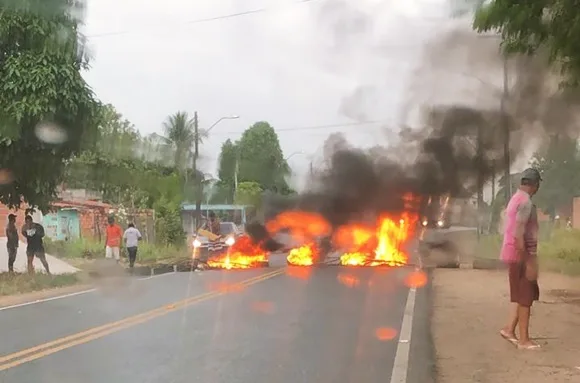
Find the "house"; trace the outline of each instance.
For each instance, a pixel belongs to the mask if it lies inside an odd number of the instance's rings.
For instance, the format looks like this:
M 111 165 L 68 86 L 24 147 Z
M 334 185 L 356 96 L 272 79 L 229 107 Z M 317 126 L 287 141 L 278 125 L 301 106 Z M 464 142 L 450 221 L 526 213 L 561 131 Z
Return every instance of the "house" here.
M 104 233 L 107 222 L 107 217 L 113 209 L 112 205 L 98 201 L 88 200 L 83 201 L 61 200 L 53 203 L 51 212 L 45 215 L 42 220 L 46 232 L 46 236 L 54 240 L 62 240 L 66 241 L 81 238 L 91 238 L 101 241 L 104 237 Z

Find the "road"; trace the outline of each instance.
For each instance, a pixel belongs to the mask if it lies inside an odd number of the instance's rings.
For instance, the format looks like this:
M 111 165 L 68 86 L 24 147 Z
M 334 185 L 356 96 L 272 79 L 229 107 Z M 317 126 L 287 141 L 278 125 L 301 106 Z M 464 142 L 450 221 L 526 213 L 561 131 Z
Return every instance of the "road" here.
M 174 273 L 143 280 L 131 279 L 127 284 L 34 304 L 0 310 L 0 326 L 2 333 L 0 348 L 0 382 L 90 383 L 199 382 L 215 383 L 256 382 L 359 382 L 431 382 L 432 357 L 428 323 L 429 311 L 429 286 L 410 293 L 403 281 L 410 269 L 349 269 L 337 267 L 313 268 L 285 268 L 281 257 L 272 268 L 240 271 L 208 271 L 200 273 Z

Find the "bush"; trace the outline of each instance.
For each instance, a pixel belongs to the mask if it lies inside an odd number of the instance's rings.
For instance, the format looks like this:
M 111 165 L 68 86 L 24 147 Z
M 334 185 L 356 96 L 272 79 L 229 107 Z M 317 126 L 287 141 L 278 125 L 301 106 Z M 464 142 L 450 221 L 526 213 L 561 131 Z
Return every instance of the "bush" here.
M 67 274 L 50 276 L 43 273 L 37 273 L 33 275 L 23 274 L 18 274 L 0 273 L 0 296 L 18 294 L 42 290 L 49 288 L 54 288 L 67 286 L 76 284 L 80 282 L 80 280 L 77 274 Z
M 54 241 L 47 239 L 44 240 L 47 253 L 61 258 L 83 258 L 90 259 L 104 257 L 105 253 L 105 247 L 104 243 L 88 239 L 80 239 L 72 241 Z
M 104 243 L 87 239 L 79 239 L 75 241 L 55 241 L 45 240 L 46 252 L 51 255 L 67 259 L 90 259 L 103 258 L 105 255 L 105 247 Z M 139 243 L 138 260 L 139 263 L 151 261 L 188 256 L 188 251 L 185 246 L 167 245 L 156 245 L 144 242 Z M 126 257 L 126 252 L 121 249 L 121 258 Z
M 561 272 L 578 274 L 580 271 L 580 230 L 553 229 L 550 225 L 540 227 L 540 236 L 538 250 L 538 254 L 541 264 L 548 269 Z M 499 258 L 502 241 L 502 235 L 490 235 L 481 237 L 477 247 L 476 256 L 484 258 Z
M 185 239 L 181 217 L 181 209 L 178 203 L 168 201 L 167 199 L 162 197 L 155 203 L 154 207 L 156 214 L 155 231 L 156 239 L 156 243 L 165 246 L 183 246 Z

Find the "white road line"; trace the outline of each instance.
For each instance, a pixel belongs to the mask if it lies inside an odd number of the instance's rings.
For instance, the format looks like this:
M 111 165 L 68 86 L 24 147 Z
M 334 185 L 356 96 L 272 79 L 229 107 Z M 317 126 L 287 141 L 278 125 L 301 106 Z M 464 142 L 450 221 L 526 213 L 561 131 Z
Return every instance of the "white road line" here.
M 408 295 L 404 313 L 398 345 L 396 351 L 392 373 L 390 383 L 406 383 L 408 370 L 410 350 L 413 321 L 416 293 L 416 288 L 411 288 Z
M 31 305 L 62 299 L 68 298 L 80 295 L 97 291 L 96 287 L 91 289 L 83 290 L 82 291 L 65 294 L 52 297 L 41 299 L 36 300 L 8 306 L 0 307 L 0 311 L 3 311 Z M 149 280 L 158 277 L 176 274 L 172 272 L 170 273 L 160 274 L 142 278 L 138 278 L 137 281 Z
M 96 289 L 92 288 L 94 289 L 89 289 L 77 292 L 61 295 L 48 298 L 40 299 L 15 305 L 0 307 L 0 311 L 22 307 L 40 303 L 66 298 L 80 295 L 96 291 Z

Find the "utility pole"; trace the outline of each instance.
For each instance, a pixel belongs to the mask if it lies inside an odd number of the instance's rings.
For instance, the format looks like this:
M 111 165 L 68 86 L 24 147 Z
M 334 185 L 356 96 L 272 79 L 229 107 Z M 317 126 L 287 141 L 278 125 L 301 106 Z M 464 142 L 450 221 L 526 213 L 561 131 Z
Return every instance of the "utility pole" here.
M 506 206 L 510 199 L 512 194 L 511 188 L 510 161 L 510 128 L 508 119 L 506 113 L 506 105 L 509 94 L 508 93 L 508 57 L 506 53 L 504 53 L 503 70 L 503 90 L 500 107 L 501 115 L 502 127 L 504 135 L 504 175 L 506 184 L 505 187 L 505 202 Z
M 476 160 L 477 176 L 477 238 L 479 242 L 482 229 L 482 210 L 484 201 L 483 200 L 483 189 L 484 185 L 483 178 L 483 132 L 482 122 L 479 122 L 477 126 Z
M 199 229 L 201 221 L 201 201 L 203 193 L 201 192 L 202 180 L 198 171 L 197 170 L 197 162 L 199 155 L 199 138 L 200 140 L 199 129 L 198 114 L 196 110 L 194 113 L 193 125 L 194 123 L 194 148 L 193 165 L 193 169 L 195 184 L 195 199 L 196 205 L 194 221 L 195 223 L 195 233 Z

